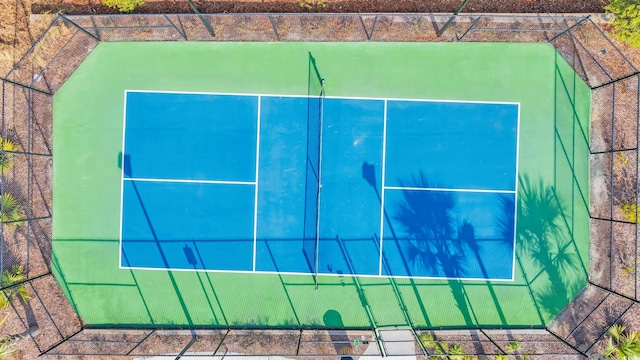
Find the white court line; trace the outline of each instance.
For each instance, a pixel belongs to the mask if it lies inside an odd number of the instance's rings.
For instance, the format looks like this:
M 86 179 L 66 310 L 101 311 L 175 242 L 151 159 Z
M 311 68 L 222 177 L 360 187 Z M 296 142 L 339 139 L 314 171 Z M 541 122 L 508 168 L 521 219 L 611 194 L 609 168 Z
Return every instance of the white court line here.
M 431 188 L 409 187 L 387 186 L 382 186 L 386 190 L 398 190 L 421 191 L 431 191 L 454 192 L 468 192 L 491 193 L 516 193 L 516 190 L 497 190 L 475 189 L 467 189 L 445 188 Z
M 172 268 L 133 267 L 121 267 L 121 269 L 141 270 L 183 272 L 201 272 L 216 273 L 239 274 L 285 275 L 293 275 L 314 276 L 314 273 L 294 272 L 257 271 L 245 270 L 222 270 L 200 269 Z M 348 277 L 371 278 L 388 278 L 411 279 L 438 280 L 443 280 L 480 281 L 484 282 L 488 281 L 503 282 L 514 281 L 510 279 L 490 278 L 464 278 L 442 277 L 416 276 L 409 276 L 405 275 L 395 276 L 391 275 L 361 274 L 345 274 L 323 273 L 319 273 L 318 276 L 337 277 Z
M 417 99 L 362 97 L 332 96 L 325 96 L 325 99 L 336 99 L 373 100 L 384 101 L 383 157 L 382 165 L 380 247 L 380 256 L 379 275 L 318 274 L 324 276 L 348 276 L 371 277 L 446 280 L 493 281 L 513 281 L 515 272 L 515 237 L 514 241 L 514 252 L 511 279 L 460 278 L 406 276 L 382 276 L 382 249 L 384 218 L 384 190 L 446 191 L 461 192 L 506 193 L 515 193 L 517 202 L 517 183 L 519 146 L 520 102 L 504 102 L 469 100 Z M 516 157 L 516 190 L 489 190 L 467 189 L 429 188 L 398 187 L 384 186 L 386 159 L 386 127 L 387 101 L 427 102 L 446 103 L 492 104 L 513 105 L 518 105 L 518 127 Z M 126 99 L 127 93 L 155 93 L 178 94 L 213 95 L 245 96 L 258 97 L 259 105 L 261 97 L 312 98 L 316 96 L 300 95 L 273 94 L 231 93 L 201 92 L 141 90 L 125 90 L 125 125 L 126 123 Z M 172 271 L 199 271 L 233 273 L 278 274 L 274 272 L 255 271 L 256 244 L 257 240 L 256 233 L 257 229 L 254 225 L 254 250 L 253 271 L 198 270 L 194 269 L 172 269 L 133 267 L 124 267 L 121 262 L 122 250 L 122 221 L 123 193 L 122 189 L 121 194 L 120 223 L 120 268 L 129 269 Z M 132 178 L 124 178 L 124 165 L 121 180 L 161 182 L 173 182 L 252 185 L 256 185 L 256 207 L 254 211 L 254 219 L 257 219 L 257 175 L 255 182 L 226 181 L 194 180 L 166 179 Z M 309 273 L 281 272 L 279 274 L 314 275 Z M 516 222 L 517 212 L 514 216 L 514 231 Z M 123 126 L 123 140 L 126 134 Z M 124 139 L 123 141 L 123 158 L 124 156 Z
M 385 187 L 386 156 L 386 145 L 387 141 L 386 137 L 387 121 L 387 100 L 384 101 L 383 120 L 382 158 L 381 171 L 381 182 L 380 201 L 381 205 L 380 216 L 380 242 L 379 246 L 380 250 L 379 257 L 379 270 L 378 275 L 382 277 L 383 256 L 384 220 L 385 222 L 384 211 Z
M 367 97 L 334 96 L 325 96 L 325 99 L 340 99 L 367 100 L 390 101 L 432 102 L 441 103 L 460 103 L 483 104 L 520 105 L 520 103 L 516 102 L 503 102 L 491 101 L 469 100 L 434 99 L 421 99 L 399 98 Z M 140 93 L 156 93 L 198 95 L 226 95 L 230 96 L 269 97 L 303 98 L 317 98 L 321 96 L 298 95 L 286 94 L 266 94 L 244 93 L 230 93 L 208 92 L 195 92 L 181 91 L 159 90 L 125 90 L 125 92 Z
M 123 119 L 123 132 L 122 137 L 121 170 L 121 177 L 120 212 L 120 218 L 119 241 L 119 267 L 122 268 L 122 252 L 123 230 L 123 213 L 124 191 L 124 180 L 125 158 L 125 148 L 126 126 L 126 114 L 127 94 L 126 90 L 124 94 Z
M 256 185 L 256 182 L 236 181 L 212 180 L 201 180 L 179 179 L 172 179 L 150 178 L 123 178 L 124 181 L 149 182 L 179 183 L 195 183 L 214 184 L 237 185 Z
M 518 105 L 518 116 L 517 125 L 516 158 L 516 163 L 515 165 L 516 169 L 515 184 L 514 215 L 514 226 L 513 231 L 514 237 L 513 243 L 512 278 L 512 282 L 515 278 L 516 249 L 517 235 L 517 221 L 518 188 L 519 161 L 520 130 L 520 105 Z
M 254 207 L 254 211 L 253 246 L 253 251 L 252 266 L 254 272 L 256 268 L 257 239 L 257 228 L 258 206 L 258 189 L 259 167 L 260 143 L 261 109 L 261 97 L 258 95 L 257 120 L 256 149 L 255 174 L 255 190 Z

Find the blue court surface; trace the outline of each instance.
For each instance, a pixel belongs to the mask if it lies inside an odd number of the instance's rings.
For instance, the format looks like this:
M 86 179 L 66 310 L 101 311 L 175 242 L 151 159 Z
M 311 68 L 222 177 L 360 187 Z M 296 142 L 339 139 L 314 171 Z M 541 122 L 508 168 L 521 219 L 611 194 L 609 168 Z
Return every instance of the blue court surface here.
M 501 103 L 262 95 L 241 95 L 126 91 L 122 172 L 121 267 L 129 268 L 311 274 L 512 280 L 514 263 L 519 104 Z

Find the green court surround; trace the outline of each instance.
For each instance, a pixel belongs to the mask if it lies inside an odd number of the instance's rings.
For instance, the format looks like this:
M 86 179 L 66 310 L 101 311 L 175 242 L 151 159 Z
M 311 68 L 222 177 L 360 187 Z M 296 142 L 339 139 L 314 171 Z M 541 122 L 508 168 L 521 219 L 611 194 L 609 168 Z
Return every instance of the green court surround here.
M 100 43 L 54 97 L 54 183 L 53 270 L 63 290 L 87 325 L 149 326 L 226 326 L 362 328 L 407 325 L 419 328 L 545 326 L 586 284 L 589 265 L 589 89 L 549 44 L 463 43 L 187 43 L 155 42 L 146 43 Z M 317 67 L 326 81 L 326 95 L 341 96 L 519 102 L 521 106 L 516 276 L 514 282 L 388 279 L 341 277 L 320 277 L 317 292 L 311 276 L 132 270 L 118 268 L 123 103 L 125 89 L 233 93 L 307 95 L 308 87 L 309 52 L 316 59 Z M 166 151 L 178 151 L 189 144 L 166 144 Z

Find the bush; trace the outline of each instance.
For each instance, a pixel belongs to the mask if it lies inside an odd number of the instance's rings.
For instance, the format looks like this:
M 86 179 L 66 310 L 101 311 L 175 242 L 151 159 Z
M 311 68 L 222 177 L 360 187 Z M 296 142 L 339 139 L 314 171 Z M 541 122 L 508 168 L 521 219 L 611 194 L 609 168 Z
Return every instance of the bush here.
M 109 7 L 119 10 L 121 12 L 132 12 L 137 7 L 144 5 L 144 0 L 102 0 L 102 4 Z
M 306 10 L 312 10 L 326 8 L 326 0 L 304 0 L 299 3 L 300 6 Z
M 618 39 L 634 47 L 640 47 L 640 5 L 637 0 L 612 0 L 605 8 L 606 12 L 615 15 L 613 22 L 614 29 L 613 32 Z
M 637 210 L 638 212 L 637 205 L 634 203 L 624 203 L 620 205 L 620 210 L 624 216 L 625 220 L 629 222 L 636 223 L 637 223 Z
M 507 352 L 512 352 L 510 353 L 517 352 L 521 347 L 521 343 L 518 341 L 512 341 L 508 343 L 506 347 Z

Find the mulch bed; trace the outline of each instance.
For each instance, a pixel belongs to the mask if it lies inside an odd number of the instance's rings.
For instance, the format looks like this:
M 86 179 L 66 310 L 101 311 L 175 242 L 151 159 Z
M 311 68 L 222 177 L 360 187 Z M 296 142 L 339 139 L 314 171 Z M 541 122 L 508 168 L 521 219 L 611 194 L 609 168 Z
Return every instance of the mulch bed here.
M 202 0 L 193 2 L 202 13 L 303 13 L 308 12 L 341 13 L 452 13 L 461 4 L 463 0 L 445 0 L 435 1 L 413 0 L 323 0 L 309 1 L 313 4 L 322 3 L 326 6 L 312 5 L 310 9 L 301 5 L 301 0 Z M 464 13 L 602 13 L 608 0 L 471 0 L 464 9 Z M 31 10 L 34 14 L 62 12 L 68 14 L 114 14 L 118 11 L 102 5 L 99 0 L 37 0 L 32 3 Z M 144 5 L 136 9 L 134 13 L 193 13 L 186 0 L 147 0 Z

